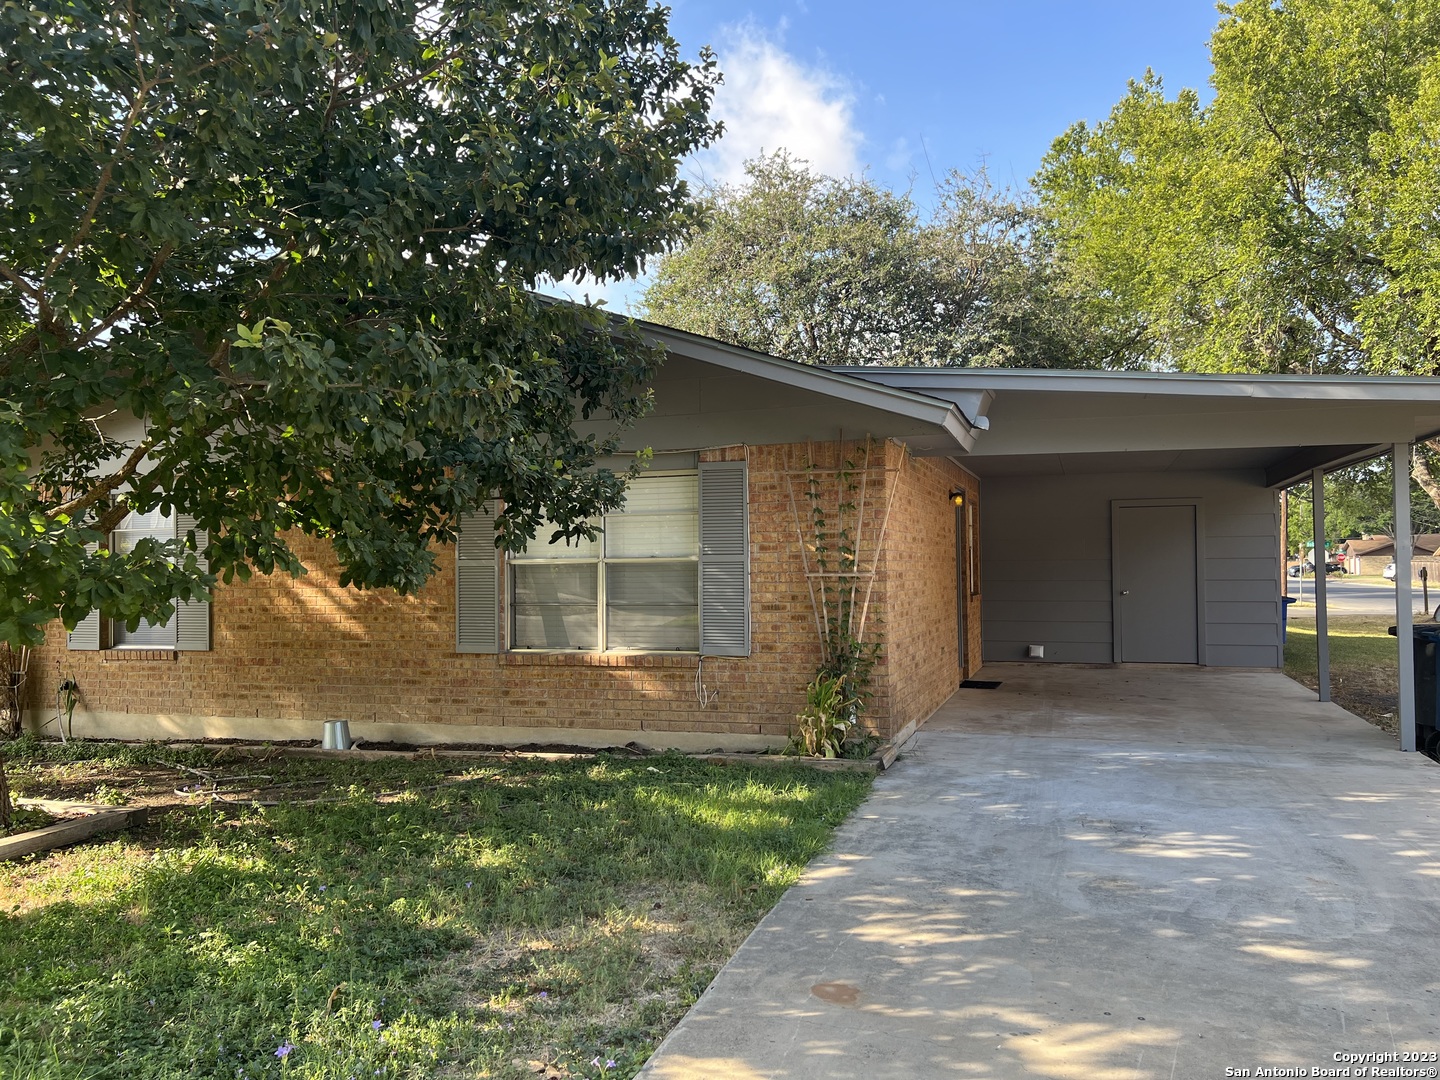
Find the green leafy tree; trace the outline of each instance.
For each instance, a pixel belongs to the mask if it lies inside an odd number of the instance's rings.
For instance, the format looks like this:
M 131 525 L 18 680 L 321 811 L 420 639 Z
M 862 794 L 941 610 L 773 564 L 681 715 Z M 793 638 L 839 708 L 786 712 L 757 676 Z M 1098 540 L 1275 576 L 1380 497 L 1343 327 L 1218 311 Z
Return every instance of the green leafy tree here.
M 1211 40 L 1214 99 L 1205 105 L 1192 90 L 1168 98 L 1160 79 L 1148 72 L 1101 123 L 1078 123 L 1057 140 L 1034 182 L 1050 236 L 1076 286 L 1090 293 L 1095 317 L 1114 338 L 1133 342 L 1132 362 L 1192 372 L 1440 374 L 1440 0 L 1241 0 L 1228 6 Z M 1416 448 L 1415 479 L 1440 507 L 1436 443 Z
M 1326 534 L 1332 541 L 1372 535 L 1394 536 L 1393 470 L 1388 460 L 1380 459 L 1344 468 L 1326 476 L 1325 485 Z M 1290 489 L 1287 522 L 1287 551 L 1294 555 L 1305 552 L 1313 539 L 1313 494 L 1309 483 Z M 1440 532 L 1440 508 L 1427 498 L 1419 483 L 1412 478 L 1411 496 L 1412 514 L 1412 535 Z
M 1078 123 L 1056 142 L 1035 181 L 1057 248 L 1097 286 L 1114 321 L 1143 329 L 1148 359 L 1166 366 L 1195 371 L 1435 373 L 1440 358 L 1438 272 L 1440 268 L 1440 142 L 1440 2 L 1431 0 L 1242 0 L 1228 7 L 1211 40 L 1215 97 L 1204 107 L 1193 90 L 1169 99 L 1159 78 L 1147 72 L 1104 122 Z
M 593 309 L 544 302 L 527 291 L 541 275 L 622 278 L 682 235 L 690 210 L 677 162 L 717 134 L 706 113 L 717 76 L 710 56 L 687 64 L 667 30 L 667 11 L 642 0 L 399 0 L 137 0 L 124 4 L 37 0 L 0 10 L 0 640 L 34 644 L 57 613 L 69 626 L 94 607 L 133 623 L 169 617 L 174 599 L 203 595 L 215 578 L 304 569 L 283 537 L 291 529 L 330 540 L 348 585 L 415 590 L 434 570 L 433 545 L 453 539 L 460 516 L 495 491 L 504 499 L 503 543 L 521 545 L 545 514 L 570 534 L 621 497 L 625 477 L 591 466 L 613 443 L 575 429 L 581 419 L 619 430 L 643 413 L 652 352 Z M 181 544 L 144 541 L 126 554 L 95 549 L 128 512 L 180 508 L 209 530 L 209 574 Z
M 657 322 L 795 360 L 815 364 L 954 364 L 1004 366 L 1085 366 L 1106 362 L 1109 345 L 1084 336 L 1076 302 L 1059 287 L 1052 260 L 1035 235 L 1032 207 L 1014 193 L 996 188 L 982 171 L 970 177 L 954 172 L 940 187 L 935 213 L 923 219 L 909 196 L 894 193 L 865 178 L 833 179 L 781 153 L 748 162 L 745 184 L 716 188 L 705 202 L 705 222 L 679 251 L 664 258 L 643 299 L 645 316 Z

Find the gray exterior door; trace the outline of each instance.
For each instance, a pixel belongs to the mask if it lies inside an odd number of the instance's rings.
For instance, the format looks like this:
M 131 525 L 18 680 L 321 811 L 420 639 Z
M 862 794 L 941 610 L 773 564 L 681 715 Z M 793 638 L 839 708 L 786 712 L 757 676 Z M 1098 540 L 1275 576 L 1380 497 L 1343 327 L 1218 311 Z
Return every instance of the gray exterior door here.
M 1116 660 L 1124 663 L 1200 663 L 1200 640 L 1198 618 L 1199 571 L 1197 533 L 1198 506 L 1191 504 L 1119 504 L 1113 505 L 1113 565 Z

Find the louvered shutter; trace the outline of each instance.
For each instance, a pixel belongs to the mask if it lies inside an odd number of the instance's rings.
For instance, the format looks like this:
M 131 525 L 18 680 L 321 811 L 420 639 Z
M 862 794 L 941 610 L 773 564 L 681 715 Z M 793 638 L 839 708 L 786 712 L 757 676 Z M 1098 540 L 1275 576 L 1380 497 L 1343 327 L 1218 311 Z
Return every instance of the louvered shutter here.
M 67 649 L 74 651 L 98 651 L 101 647 L 101 638 L 102 620 L 99 610 L 93 610 L 85 616 L 67 636 Z M 88 544 L 86 548 L 87 553 L 93 554 L 99 547 L 95 544 Z
M 700 651 L 703 655 L 726 656 L 749 656 L 750 649 L 748 506 L 747 470 L 745 462 L 716 462 L 699 464 L 700 596 Z
M 499 651 L 498 552 L 494 544 L 495 534 L 496 503 L 492 501 L 483 505 L 476 513 L 463 517 L 456 547 L 456 651 L 462 653 L 495 653 Z
M 174 619 L 175 637 L 175 647 L 182 651 L 209 651 L 211 647 L 211 605 L 205 600 L 177 601 Z M 208 530 L 198 528 L 195 517 L 177 512 L 176 519 L 176 535 L 183 540 L 193 529 L 195 538 L 193 547 L 201 567 L 208 570 L 208 561 L 204 554 L 208 546 Z

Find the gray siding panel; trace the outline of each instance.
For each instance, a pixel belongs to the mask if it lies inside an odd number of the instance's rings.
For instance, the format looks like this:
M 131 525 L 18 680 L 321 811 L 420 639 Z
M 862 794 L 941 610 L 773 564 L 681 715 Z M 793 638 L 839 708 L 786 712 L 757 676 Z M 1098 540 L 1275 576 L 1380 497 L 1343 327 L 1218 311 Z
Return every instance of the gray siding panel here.
M 1006 558 L 993 558 L 982 549 L 982 579 L 988 582 L 993 571 L 996 581 L 1013 580 L 1046 580 L 1051 581 L 1082 580 L 1103 581 L 1108 586 L 1111 576 L 1109 558 L 1084 560 L 1067 558 L 1038 560 L 1029 559 L 1019 560 L 1008 557 L 1009 549 L 1002 546 L 1000 550 L 1008 552 Z
M 1111 634 L 1111 623 L 1107 620 L 1083 623 L 1035 622 L 986 622 L 987 633 L 992 633 L 1000 640 L 1023 641 L 1039 643 L 1052 642 L 1081 643 L 1109 643 Z M 1038 626 L 1043 627 L 1044 636 L 1027 636 L 1027 630 L 1032 630 Z
M 1208 523 L 1207 534 L 1213 538 L 1230 537 L 1258 537 L 1275 538 L 1277 523 L 1277 513 L 1234 513 L 1223 515 L 1214 523 Z
M 1212 577 L 1207 581 L 1207 600 L 1211 602 L 1264 602 L 1272 605 L 1279 600 L 1275 591 L 1268 591 L 1265 583 L 1256 579 L 1218 580 Z
M 982 616 L 986 661 L 1023 660 L 1029 643 L 1046 645 L 1045 662 L 1107 663 L 1113 660 L 1110 508 L 1112 500 L 1199 499 L 1203 503 L 1202 571 L 1205 577 L 1206 663 L 1221 666 L 1274 667 L 1279 665 L 1279 525 L 1276 498 L 1257 471 L 1101 473 L 1083 475 L 997 476 L 985 484 L 982 512 Z
M 1210 624 L 1238 623 L 1262 625 L 1274 625 L 1278 617 L 1276 603 L 1272 601 L 1243 601 L 1239 602 L 1217 601 L 1211 599 L 1206 605 L 1206 620 Z
M 1273 646 L 1279 642 L 1278 626 L 1257 624 L 1211 623 L 1207 627 L 1208 641 L 1209 645 L 1230 646 L 1263 645 Z
M 1205 552 L 1207 559 L 1214 560 L 1243 559 L 1261 559 L 1274 560 L 1277 555 L 1274 537 L 1263 536 L 1239 536 L 1207 537 Z
M 1100 601 L 1005 601 L 987 600 L 987 609 L 994 623 L 1047 621 L 1056 623 L 1079 622 L 1110 622 L 1112 617 L 1112 606 L 1108 596 Z
M 1072 602 L 1098 601 L 1109 605 L 1111 601 L 1108 574 L 1101 579 L 1047 578 L 1029 578 L 991 581 L 985 595 L 987 602 L 1032 602 L 1037 601 L 1063 603 Z
M 1274 557 L 1267 559 L 1234 559 L 1222 558 L 1206 560 L 1206 572 L 1208 580 L 1243 580 L 1257 582 L 1268 582 L 1272 596 L 1278 593 L 1278 583 L 1279 573 L 1278 558 Z
M 1036 642 L 1045 645 L 1045 657 L 1042 663 L 1109 664 L 1113 661 L 1113 649 L 1110 643 L 1080 642 Z M 992 641 L 987 639 L 985 643 L 985 658 L 987 662 L 1024 661 L 1028 659 L 1028 641 Z
M 1207 662 L 1210 666 L 1275 668 L 1281 666 L 1278 646 L 1221 646 L 1211 645 L 1208 650 Z

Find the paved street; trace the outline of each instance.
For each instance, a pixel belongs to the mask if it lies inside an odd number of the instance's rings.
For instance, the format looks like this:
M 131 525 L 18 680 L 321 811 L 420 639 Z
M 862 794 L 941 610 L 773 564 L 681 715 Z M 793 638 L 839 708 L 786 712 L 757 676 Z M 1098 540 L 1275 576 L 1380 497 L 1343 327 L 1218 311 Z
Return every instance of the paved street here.
M 1395 615 L 1395 586 L 1389 582 L 1355 581 L 1333 575 L 1327 579 L 1327 608 L 1332 615 Z M 1301 600 L 1290 609 L 1290 617 L 1298 619 L 1314 619 L 1315 584 L 1313 577 L 1308 576 L 1302 579 L 1292 578 L 1287 579 L 1289 595 Z M 1416 612 L 1431 611 L 1440 603 L 1440 588 L 1431 587 L 1428 607 L 1424 606 L 1422 591 L 1417 583 L 1414 592 L 1414 604 Z

